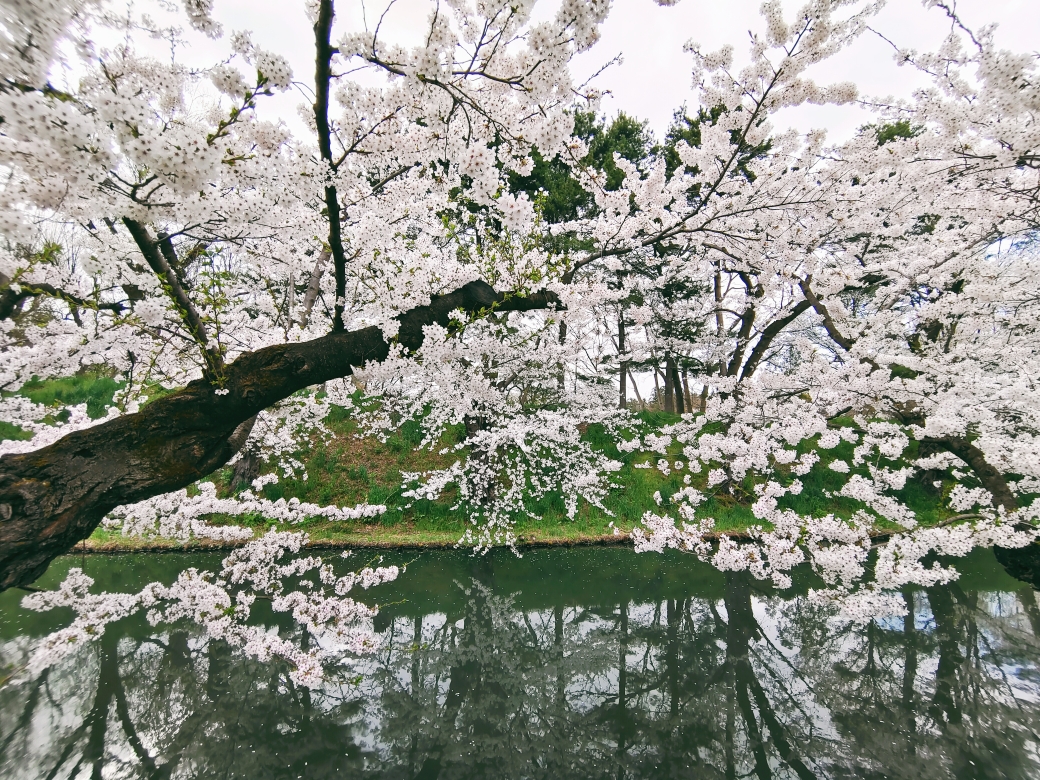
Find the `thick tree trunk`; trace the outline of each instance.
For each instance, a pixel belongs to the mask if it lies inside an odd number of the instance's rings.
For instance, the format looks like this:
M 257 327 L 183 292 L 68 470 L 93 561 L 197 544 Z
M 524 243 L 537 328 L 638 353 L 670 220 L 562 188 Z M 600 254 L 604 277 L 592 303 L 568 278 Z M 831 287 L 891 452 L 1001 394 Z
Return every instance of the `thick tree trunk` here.
M 681 415 L 686 411 L 684 399 L 684 389 L 678 369 L 676 360 L 673 357 L 668 364 L 671 374 L 674 396 L 674 402 L 675 412 Z
M 303 388 L 349 375 L 354 367 L 385 359 L 391 348 L 378 327 L 335 332 L 307 342 L 276 345 L 245 354 L 224 369 L 221 387 L 201 379 L 128 415 L 68 435 L 48 447 L 29 453 L 0 457 L 0 590 L 29 584 L 46 569 L 51 560 L 87 537 L 112 508 L 185 487 L 225 464 L 242 445 L 254 415 Z M 540 292 L 525 298 L 502 296 L 484 282 L 476 281 L 401 315 L 397 341 L 406 349 L 415 350 L 423 343 L 423 327 L 437 322 L 447 328 L 451 310 L 474 312 L 493 307 L 500 311 L 541 309 L 557 303 L 554 295 Z
M 250 488 L 252 483 L 259 475 L 261 464 L 261 460 L 258 455 L 251 451 L 243 454 L 234 465 L 231 481 L 232 490 L 237 490 L 241 488 Z

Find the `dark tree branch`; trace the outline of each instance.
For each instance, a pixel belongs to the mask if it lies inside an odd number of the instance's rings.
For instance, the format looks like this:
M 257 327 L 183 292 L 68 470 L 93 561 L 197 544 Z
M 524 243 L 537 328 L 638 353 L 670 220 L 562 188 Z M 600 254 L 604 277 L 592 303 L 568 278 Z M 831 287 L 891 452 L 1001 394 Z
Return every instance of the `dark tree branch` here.
M 163 233 L 158 233 L 156 242 L 159 249 L 167 263 L 176 275 L 178 280 L 182 286 L 187 286 L 182 275 L 180 262 L 173 245 L 171 237 L 167 234 Z
M 207 376 L 210 381 L 217 380 L 223 373 L 223 359 L 218 348 L 209 346 L 209 337 L 204 323 L 185 290 L 176 271 L 172 268 L 160 248 L 160 243 L 152 238 L 144 225 L 132 219 L 124 218 L 123 221 L 149 266 L 159 279 L 165 290 L 171 297 L 177 307 L 185 327 L 198 346 L 205 362 Z
M 331 32 L 335 13 L 333 0 L 320 0 L 318 16 L 314 24 L 315 44 L 315 94 L 314 111 L 319 151 L 322 159 L 329 167 L 329 175 L 334 174 L 336 167 L 331 148 L 331 130 L 328 115 L 332 57 L 337 51 L 331 44 Z M 325 201 L 329 225 L 329 247 L 334 261 L 335 283 L 336 287 L 333 320 L 333 331 L 342 331 L 345 327 L 343 318 L 345 307 L 346 285 L 346 257 L 342 241 L 340 207 L 336 187 L 330 183 L 325 186 Z
M 756 310 L 754 304 L 749 304 L 742 315 L 740 316 L 741 326 L 738 333 L 736 344 L 731 361 L 726 373 L 727 376 L 737 376 L 742 362 L 744 353 L 751 337 L 752 330 L 756 314 Z
M 789 315 L 773 321 L 763 330 L 756 345 L 744 366 L 740 376 L 741 382 L 753 375 L 758 366 L 765 356 L 776 336 L 788 325 L 795 320 L 810 307 L 809 301 L 803 300 L 797 304 Z
M 1008 513 L 1018 509 L 1018 503 L 1007 482 L 1003 473 L 988 463 L 982 450 L 963 436 L 947 436 L 945 437 L 929 437 L 922 439 L 922 443 L 940 447 L 965 462 L 972 470 L 983 486 L 993 497 L 994 506 L 1003 506 Z
M 385 359 L 393 348 L 378 327 L 351 331 L 335 331 L 312 341 L 277 345 L 243 355 L 224 368 L 224 392 L 205 379 L 194 381 L 183 389 L 149 403 L 141 410 L 71 434 L 40 450 L 0 458 L 0 590 L 30 583 L 45 571 L 50 561 L 87 537 L 112 508 L 185 487 L 225 464 L 241 445 L 243 428 L 262 410 L 306 387 L 350 375 L 354 367 Z M 558 306 L 556 295 L 543 291 L 524 297 L 500 294 L 484 282 L 474 281 L 451 293 L 433 298 L 429 305 L 416 307 L 399 315 L 400 329 L 395 342 L 408 351 L 418 350 L 424 339 L 424 327 L 436 323 L 449 328 L 451 311 L 460 309 L 473 315 L 488 311 L 526 311 Z
M 125 308 L 123 303 L 101 303 L 85 299 L 45 283 L 18 283 L 19 289 L 17 293 L 9 287 L 0 292 L 0 320 L 8 319 L 16 313 L 18 306 L 28 298 L 37 297 L 49 297 L 64 301 L 71 306 L 91 309 L 112 311 L 117 314 L 122 312 Z
M 799 279 L 799 285 L 805 298 L 822 319 L 822 324 L 831 339 L 846 351 L 850 351 L 855 341 L 845 336 L 839 331 L 826 307 L 813 292 L 810 286 L 811 279 L 803 281 Z
M 935 446 L 953 454 L 967 464 L 990 493 L 996 506 L 1002 506 L 1009 512 L 1017 510 L 1018 505 L 1003 473 L 987 461 L 984 453 L 965 436 L 948 436 L 944 437 L 926 437 L 921 443 Z M 806 300 L 823 319 L 823 325 L 833 341 L 848 352 L 856 341 L 843 336 L 836 327 L 827 310 L 809 287 L 811 279 L 799 282 Z M 893 410 L 902 423 L 924 426 L 925 418 L 916 405 L 895 403 Z M 877 371 L 881 368 L 876 362 L 868 358 L 863 359 Z

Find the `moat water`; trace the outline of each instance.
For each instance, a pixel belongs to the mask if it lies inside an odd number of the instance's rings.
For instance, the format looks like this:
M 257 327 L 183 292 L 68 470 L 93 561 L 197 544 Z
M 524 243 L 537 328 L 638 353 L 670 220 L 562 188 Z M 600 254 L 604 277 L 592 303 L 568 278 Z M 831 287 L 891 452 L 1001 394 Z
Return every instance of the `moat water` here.
M 784 594 L 745 576 L 723 573 L 684 555 L 637 555 L 625 547 L 528 550 L 521 559 L 504 550 L 480 558 L 450 551 L 384 555 L 385 562 L 411 562 L 399 580 L 364 594 L 383 606 L 375 624 L 384 642 L 379 653 L 333 675 L 321 691 L 295 688 L 284 665 L 251 661 L 193 628 L 155 630 L 140 616 L 111 625 L 102 637 L 36 678 L 0 685 L 0 778 L 23 778 L 609 778 L 1040 778 L 1040 594 L 1008 574 L 987 549 L 961 562 L 962 577 L 950 586 L 905 591 L 906 616 L 857 625 L 843 620 L 805 597 L 813 579 L 804 572 Z M 71 566 L 82 566 L 104 589 L 129 590 L 153 580 L 171 581 L 186 566 L 219 567 L 220 555 L 155 554 L 60 558 L 39 585 L 53 587 Z M 63 625 L 69 615 L 22 611 L 19 592 L 0 593 L 0 669 L 20 666 L 35 639 Z M 258 619 L 291 635 L 283 618 L 260 613 Z

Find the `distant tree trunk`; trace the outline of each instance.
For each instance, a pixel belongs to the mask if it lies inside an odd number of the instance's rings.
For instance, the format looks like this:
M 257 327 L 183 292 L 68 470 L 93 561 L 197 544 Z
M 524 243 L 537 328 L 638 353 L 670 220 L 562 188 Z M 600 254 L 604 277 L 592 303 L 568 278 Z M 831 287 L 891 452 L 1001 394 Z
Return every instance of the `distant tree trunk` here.
M 621 360 L 621 356 L 624 355 L 626 347 L 625 340 L 625 332 L 624 311 L 622 310 L 618 320 L 618 343 L 619 365 L 619 408 L 623 409 L 627 408 L 627 376 L 628 362 Z
M 567 323 L 562 320 L 559 324 L 558 340 L 559 346 L 565 344 L 567 336 Z M 565 380 L 566 376 L 564 363 L 561 361 L 558 365 L 558 386 L 562 391 L 565 386 Z
M 631 381 L 631 385 L 641 410 L 646 411 L 646 405 L 640 394 L 637 383 L 626 363 L 626 371 Z
M 721 309 L 723 298 L 721 268 L 721 261 L 715 273 L 713 289 L 716 306 L 715 315 L 716 323 L 716 335 L 720 341 L 725 330 L 725 326 L 724 317 Z M 720 360 L 718 367 L 720 376 L 725 372 L 725 360 Z
M 682 382 L 685 405 L 686 412 L 693 412 L 693 404 L 689 386 L 689 374 L 688 369 L 684 367 L 682 374 Z
M 679 373 L 676 361 L 674 357 L 669 357 L 668 366 L 671 375 L 674 397 L 674 402 L 675 412 L 681 415 L 685 412 L 684 397 L 684 388 Z
M 287 324 L 286 328 L 288 329 L 293 321 L 293 314 L 295 302 L 295 279 L 294 274 L 290 271 L 287 282 L 286 299 L 286 318 Z
M 672 355 L 665 356 L 665 411 L 675 414 L 675 364 L 672 359 Z
M 252 482 L 259 476 L 259 471 L 261 463 L 259 456 L 251 451 L 247 451 L 242 454 L 238 461 L 234 463 L 231 481 L 231 486 L 233 490 L 250 487 Z
M 653 374 L 655 386 L 655 404 L 662 404 L 662 397 L 660 385 L 658 380 L 660 371 L 658 366 L 655 362 L 653 369 Z

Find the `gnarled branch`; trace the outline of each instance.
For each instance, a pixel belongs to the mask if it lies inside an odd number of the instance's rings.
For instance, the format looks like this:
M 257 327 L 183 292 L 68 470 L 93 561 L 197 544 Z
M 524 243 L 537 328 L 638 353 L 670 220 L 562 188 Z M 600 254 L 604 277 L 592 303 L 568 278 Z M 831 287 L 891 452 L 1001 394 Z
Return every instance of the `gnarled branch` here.
M 124 218 L 123 221 L 149 266 L 159 279 L 177 307 L 184 325 L 200 349 L 206 365 L 206 372 L 211 379 L 219 378 L 223 369 L 223 359 L 218 348 L 210 345 L 210 341 L 204 322 L 187 294 L 176 271 L 170 264 L 160 246 L 160 242 L 153 239 L 144 225 L 132 219 Z M 173 252 L 171 244 L 169 252 Z
M 336 331 L 306 342 L 276 345 L 243 355 L 224 368 L 223 390 L 204 379 L 152 402 L 139 411 L 70 434 L 38 451 L 0 457 L 0 590 L 28 584 L 40 575 L 52 560 L 89 535 L 112 508 L 185 487 L 225 464 L 241 445 L 245 424 L 262 410 L 304 388 L 351 374 L 354 367 L 385 359 L 393 348 L 377 326 L 354 331 Z M 448 328 L 450 312 L 458 309 L 475 314 L 485 310 L 526 311 L 559 305 L 555 295 L 544 291 L 523 297 L 502 295 L 482 281 L 474 281 L 451 293 L 433 298 L 429 305 L 416 307 L 400 315 L 397 342 L 407 350 L 417 350 L 424 341 L 424 327 L 436 323 Z
M 82 298 L 47 283 L 19 283 L 19 289 L 17 293 L 9 287 L 0 292 L 0 320 L 8 319 L 14 315 L 19 305 L 28 298 L 37 297 L 49 297 L 63 301 L 74 307 L 88 308 L 95 310 L 109 310 L 117 314 L 123 312 L 124 304 L 119 302 L 107 303 L 97 302 Z

